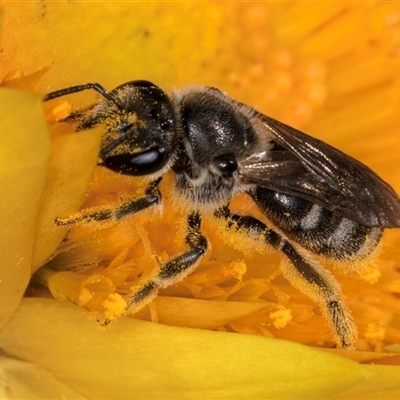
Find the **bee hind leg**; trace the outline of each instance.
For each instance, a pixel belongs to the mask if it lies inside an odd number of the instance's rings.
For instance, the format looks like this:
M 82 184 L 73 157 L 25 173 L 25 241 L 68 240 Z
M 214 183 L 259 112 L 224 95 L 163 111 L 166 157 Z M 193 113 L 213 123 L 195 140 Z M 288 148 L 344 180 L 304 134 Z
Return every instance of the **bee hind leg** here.
M 331 273 L 325 269 L 315 260 L 307 254 L 301 254 L 301 250 L 296 249 L 289 241 L 283 239 L 280 249 L 286 256 L 291 263 L 284 263 L 281 267 L 283 273 L 286 279 L 296 288 L 308 296 L 319 305 L 323 315 L 328 323 L 338 346 L 347 349 L 353 349 L 355 340 L 357 339 L 357 329 L 352 319 L 351 313 L 347 306 L 341 297 L 341 291 L 340 286 Z
M 357 336 L 357 330 L 352 320 L 351 314 L 346 305 L 341 298 L 339 285 L 331 273 L 324 269 L 309 253 L 297 248 L 287 239 L 267 226 L 256 218 L 249 216 L 243 216 L 231 213 L 228 207 L 222 207 L 215 212 L 215 216 L 225 219 L 227 228 L 246 233 L 251 235 L 257 240 L 263 240 L 263 242 L 282 252 L 290 262 L 286 262 L 282 263 L 281 268 L 284 276 L 292 285 L 309 297 L 318 304 L 334 336 L 335 341 L 340 348 L 352 349 Z

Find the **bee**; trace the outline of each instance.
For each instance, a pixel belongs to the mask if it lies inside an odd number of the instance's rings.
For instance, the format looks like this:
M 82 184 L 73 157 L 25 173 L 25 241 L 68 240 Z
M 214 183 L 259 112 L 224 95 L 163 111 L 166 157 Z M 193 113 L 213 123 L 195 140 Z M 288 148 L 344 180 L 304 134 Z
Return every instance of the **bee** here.
M 341 297 L 341 288 L 330 272 L 323 268 L 317 256 L 344 261 L 358 261 L 371 254 L 380 241 L 384 228 L 400 227 L 400 199 L 393 189 L 364 164 L 323 142 L 263 114 L 250 107 L 231 98 L 216 88 L 200 86 L 187 86 L 168 94 L 161 88 L 146 80 L 135 80 L 121 85 L 109 92 L 96 82 L 74 86 L 48 93 L 44 101 L 87 90 L 95 90 L 101 99 L 85 109 L 73 111 L 65 120 L 76 123 L 76 131 L 87 130 L 101 124 L 105 125 L 99 156 L 99 165 L 120 174 L 149 177 L 149 183 L 142 196 L 127 200 L 115 207 L 87 209 L 67 218 L 55 220 L 58 225 L 69 226 L 90 221 L 117 220 L 160 203 L 163 199 L 158 186 L 167 170 L 174 173 L 174 199 L 187 208 L 187 250 L 161 265 L 156 276 L 143 277 L 138 287 L 126 297 L 128 312 L 135 311 L 151 301 L 159 290 L 181 280 L 193 271 L 207 251 L 208 242 L 201 230 L 201 216 L 211 213 L 222 221 L 226 230 L 240 232 L 281 252 L 289 262 L 282 263 L 283 276 L 296 288 L 310 297 L 319 307 L 330 327 L 334 339 L 339 347 L 352 348 L 357 336 L 357 331 L 348 308 Z M 232 196 L 246 192 L 267 219 L 262 221 L 250 215 L 241 215 L 230 211 L 229 206 Z

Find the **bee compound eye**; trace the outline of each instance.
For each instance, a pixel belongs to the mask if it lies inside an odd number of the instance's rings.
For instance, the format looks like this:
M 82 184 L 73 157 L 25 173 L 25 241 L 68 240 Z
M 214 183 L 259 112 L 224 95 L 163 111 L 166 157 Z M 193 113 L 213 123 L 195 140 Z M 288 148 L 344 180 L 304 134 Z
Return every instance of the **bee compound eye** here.
M 158 147 L 139 153 L 134 153 L 132 154 L 128 153 L 111 156 L 105 159 L 102 165 L 113 171 L 127 175 L 137 176 L 148 175 L 156 172 L 163 168 L 167 160 L 165 149 Z

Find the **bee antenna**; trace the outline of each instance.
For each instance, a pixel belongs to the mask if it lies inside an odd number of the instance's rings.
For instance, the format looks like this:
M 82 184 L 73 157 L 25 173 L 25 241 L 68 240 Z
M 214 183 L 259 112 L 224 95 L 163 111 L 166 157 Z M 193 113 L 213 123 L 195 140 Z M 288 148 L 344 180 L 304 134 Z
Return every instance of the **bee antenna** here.
M 46 94 L 43 99 L 44 102 L 60 97 L 71 94 L 83 91 L 92 89 L 101 94 L 105 99 L 109 100 L 118 105 L 120 105 L 119 99 L 113 94 L 109 92 L 98 83 L 86 83 L 88 84 L 72 86 L 62 89 Z

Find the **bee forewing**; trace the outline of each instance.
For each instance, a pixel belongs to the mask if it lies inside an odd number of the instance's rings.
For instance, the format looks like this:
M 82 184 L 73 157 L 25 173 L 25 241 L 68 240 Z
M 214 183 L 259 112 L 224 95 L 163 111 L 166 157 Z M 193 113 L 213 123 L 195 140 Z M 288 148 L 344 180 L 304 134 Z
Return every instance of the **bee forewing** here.
M 270 140 L 278 145 L 279 151 L 270 150 L 265 152 L 264 148 L 240 162 L 242 181 L 246 183 L 251 183 L 283 193 L 296 196 L 308 200 L 339 214 L 344 217 L 365 226 L 391 228 L 400 226 L 400 198 L 390 186 L 365 165 L 335 148 L 321 141 L 260 113 L 255 113 L 256 122 Z

